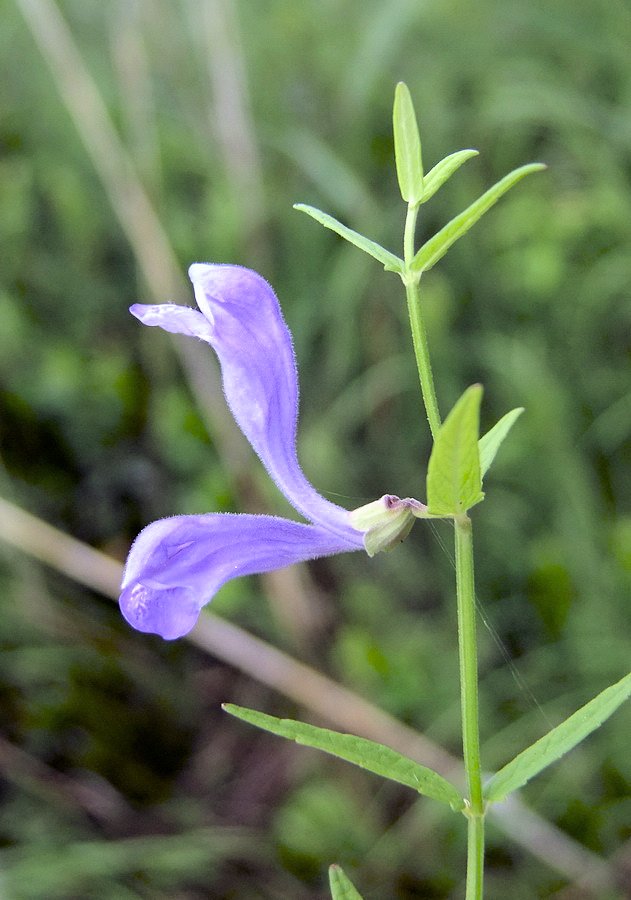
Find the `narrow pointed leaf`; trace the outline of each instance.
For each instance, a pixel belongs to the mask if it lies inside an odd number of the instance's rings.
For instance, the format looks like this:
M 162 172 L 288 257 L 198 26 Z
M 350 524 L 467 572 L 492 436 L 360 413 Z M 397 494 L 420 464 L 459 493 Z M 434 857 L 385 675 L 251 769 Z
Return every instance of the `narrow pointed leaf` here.
M 410 787 L 419 793 L 450 805 L 455 810 L 463 809 L 464 801 L 457 789 L 439 774 L 421 765 L 386 746 L 354 735 L 340 733 L 293 720 L 276 718 L 260 712 L 229 704 L 223 704 L 223 710 L 258 727 L 306 746 L 318 749 L 345 760 L 382 777 Z
M 529 780 L 577 745 L 614 713 L 619 706 L 631 695 L 631 673 L 603 691 L 562 723 L 517 756 L 494 776 L 485 788 L 485 797 L 488 802 L 501 801 L 511 793 L 526 784 Z
M 478 441 L 479 431 L 479 413 L 482 391 L 481 385 L 473 385 L 465 391 L 451 411 L 439 431 L 430 456 L 427 477 L 427 496 L 429 512 L 434 515 L 452 516 L 461 514 L 483 499 Z
M 403 261 L 392 253 L 378 244 L 344 225 L 333 217 L 312 206 L 299 203 L 292 208 L 306 213 L 325 227 L 333 231 L 346 240 L 382 263 L 386 270 L 401 273 L 404 267 Z
M 494 459 L 499 448 L 511 429 L 515 422 L 525 409 L 521 407 L 514 409 L 503 416 L 479 441 L 480 465 L 482 478 L 490 467 Z
M 422 202 L 427 202 L 448 179 L 469 159 L 478 155 L 478 151 L 474 149 L 466 149 L 452 153 L 436 164 L 424 177 L 424 186 Z
M 401 82 L 396 85 L 393 115 L 393 122 L 395 157 L 397 175 L 401 194 L 403 199 L 410 204 L 418 204 L 423 197 L 424 189 L 421 144 L 418 126 L 410 93 L 406 85 Z
M 412 262 L 411 267 L 414 272 L 424 272 L 430 269 L 447 251 L 452 244 L 466 233 L 478 220 L 486 212 L 512 187 L 525 176 L 531 173 L 545 168 L 544 164 L 530 164 L 521 167 L 508 174 L 465 210 L 453 219 L 419 249 Z
M 331 865 L 329 868 L 329 881 L 332 898 L 332 900 L 362 900 L 361 896 L 343 870 L 339 865 Z

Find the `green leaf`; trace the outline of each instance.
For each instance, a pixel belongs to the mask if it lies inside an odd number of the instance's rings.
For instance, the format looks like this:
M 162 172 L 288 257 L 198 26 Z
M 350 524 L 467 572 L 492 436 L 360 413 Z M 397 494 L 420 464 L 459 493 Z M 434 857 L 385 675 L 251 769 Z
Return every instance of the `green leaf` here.
M 325 227 L 333 231 L 346 240 L 382 263 L 387 271 L 402 273 L 404 268 L 403 260 L 378 244 L 344 225 L 333 217 L 309 205 L 299 203 L 294 204 L 293 208 L 306 213 Z
M 481 385 L 473 385 L 467 389 L 457 402 L 438 432 L 429 461 L 427 477 L 427 492 L 428 510 L 432 515 L 453 516 L 461 514 L 483 499 L 478 441 L 479 433 L 479 413 L 482 391 Z
M 453 785 L 433 770 L 423 766 L 384 745 L 349 734 L 344 734 L 289 719 L 281 719 L 231 704 L 222 704 L 225 711 L 253 725 L 306 746 L 318 749 L 345 760 L 380 776 L 412 788 L 419 793 L 448 804 L 457 811 L 463 808 L 464 800 Z
M 427 174 L 424 178 L 424 186 L 422 202 L 427 202 L 448 179 L 469 159 L 478 155 L 478 151 L 474 149 L 465 149 L 451 154 L 436 164 Z
M 393 113 L 393 122 L 395 157 L 397 176 L 402 197 L 408 204 L 418 204 L 423 197 L 424 188 L 421 143 L 418 126 L 410 93 L 406 85 L 402 81 L 396 85 Z
M 501 801 L 511 793 L 526 784 L 529 780 L 573 748 L 611 716 L 616 710 L 631 694 L 631 672 L 615 684 L 607 688 L 562 723 L 521 753 L 492 777 L 484 790 L 485 799 L 489 802 Z
M 331 893 L 333 900 L 362 900 L 361 896 L 355 888 L 340 866 L 334 864 L 329 867 L 329 880 Z
M 506 414 L 480 439 L 479 443 L 480 463 L 481 475 L 483 478 L 491 465 L 499 448 L 511 429 L 514 423 L 524 410 L 524 407 L 514 409 Z
M 447 251 L 452 244 L 466 233 L 478 220 L 487 211 L 512 187 L 525 176 L 533 172 L 544 169 L 545 165 L 536 163 L 523 166 L 510 173 L 502 179 L 465 210 L 453 219 L 419 249 L 412 261 L 411 268 L 413 272 L 421 273 L 430 269 Z

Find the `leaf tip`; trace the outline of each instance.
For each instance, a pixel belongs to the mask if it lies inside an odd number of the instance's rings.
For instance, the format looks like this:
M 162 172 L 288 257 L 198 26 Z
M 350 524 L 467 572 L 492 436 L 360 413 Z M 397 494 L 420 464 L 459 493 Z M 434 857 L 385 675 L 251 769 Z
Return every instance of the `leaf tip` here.
M 469 397 L 473 398 L 476 403 L 481 403 L 482 398 L 484 391 L 484 386 L 480 383 L 474 383 L 466 390 L 463 396 Z
M 412 99 L 407 85 L 403 82 L 396 84 L 393 111 L 393 123 L 395 158 L 396 171 L 402 198 L 411 205 L 416 205 L 422 201 L 424 190 L 424 177 L 422 161 L 421 141 Z
M 533 173 L 546 170 L 548 169 L 548 165 L 544 163 L 537 162 L 533 163 L 526 164 L 514 171 L 521 172 L 522 175 L 534 174 Z

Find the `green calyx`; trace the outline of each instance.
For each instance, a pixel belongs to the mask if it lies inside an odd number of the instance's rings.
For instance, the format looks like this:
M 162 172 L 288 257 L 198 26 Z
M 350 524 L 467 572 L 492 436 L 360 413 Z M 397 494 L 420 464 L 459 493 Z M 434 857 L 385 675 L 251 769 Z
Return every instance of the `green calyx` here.
M 406 538 L 412 527 L 415 518 L 426 517 L 427 506 L 412 498 L 402 499 L 393 495 L 385 495 L 380 498 L 354 510 L 349 513 L 352 526 L 358 530 L 365 532 L 364 543 L 367 554 L 372 557 L 378 552 L 392 549 Z

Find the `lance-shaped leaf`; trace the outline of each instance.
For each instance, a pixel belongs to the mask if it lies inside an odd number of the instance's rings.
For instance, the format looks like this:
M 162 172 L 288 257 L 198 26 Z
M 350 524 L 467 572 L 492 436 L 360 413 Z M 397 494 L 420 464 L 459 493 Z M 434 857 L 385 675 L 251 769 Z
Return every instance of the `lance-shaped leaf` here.
M 525 409 L 521 407 L 514 409 L 503 416 L 484 436 L 480 438 L 479 445 L 480 463 L 481 475 L 483 478 L 491 465 L 499 448 L 511 429 L 515 422 Z
M 466 209 L 452 220 L 418 250 L 411 264 L 412 271 L 419 273 L 429 270 L 447 251 L 452 244 L 466 233 L 507 191 L 528 174 L 545 168 L 544 164 L 530 164 L 521 167 L 508 174 Z
M 402 273 L 404 268 L 404 261 L 372 240 L 349 228 L 331 216 L 316 208 L 308 205 L 299 203 L 294 204 L 293 208 L 306 213 L 325 227 L 333 231 L 346 240 L 379 261 L 387 271 Z
M 517 756 L 494 776 L 487 785 L 484 792 L 485 798 L 488 802 L 501 801 L 511 793 L 525 785 L 528 781 L 577 745 L 614 713 L 619 706 L 631 695 L 631 673 L 598 695 L 562 723 Z
M 473 385 L 465 391 L 451 411 L 438 432 L 429 461 L 427 477 L 427 490 L 428 510 L 432 515 L 453 516 L 461 514 L 482 500 L 479 448 L 479 413 L 482 391 L 481 385 Z
M 474 149 L 466 149 L 452 153 L 436 164 L 424 177 L 424 185 L 422 202 L 426 203 L 451 176 L 469 159 L 478 155 L 478 151 Z
M 421 144 L 420 136 L 411 96 L 408 87 L 401 81 L 396 87 L 393 114 L 393 125 L 396 171 L 402 198 L 411 205 L 418 204 L 422 200 L 424 193 L 424 187 Z
M 361 896 L 341 867 L 334 864 L 329 867 L 329 881 L 332 898 L 332 900 L 362 900 Z
M 406 757 L 389 747 L 355 735 L 340 733 L 289 719 L 281 719 L 256 711 L 230 704 L 222 704 L 225 711 L 253 725 L 303 745 L 318 749 L 345 760 L 382 777 L 410 787 L 419 793 L 450 805 L 455 811 L 464 808 L 464 800 L 456 788 L 438 773 Z

